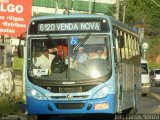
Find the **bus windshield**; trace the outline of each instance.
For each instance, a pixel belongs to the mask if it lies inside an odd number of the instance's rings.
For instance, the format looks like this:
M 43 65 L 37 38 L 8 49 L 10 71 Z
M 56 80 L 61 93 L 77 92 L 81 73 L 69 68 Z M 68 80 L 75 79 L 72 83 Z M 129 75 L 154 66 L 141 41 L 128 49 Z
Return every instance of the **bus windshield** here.
M 29 38 L 28 53 L 28 75 L 30 76 L 31 80 L 37 79 L 38 80 L 43 79 L 41 80 L 63 81 L 70 81 L 89 80 L 93 80 L 97 78 L 101 78 L 103 77 L 110 76 L 111 72 L 111 54 L 110 41 L 109 36 L 100 36 L 95 36 L 88 34 L 80 36 L 81 35 L 63 36 L 58 36 L 60 37 L 47 35 L 45 36 L 36 38 L 34 37 Z

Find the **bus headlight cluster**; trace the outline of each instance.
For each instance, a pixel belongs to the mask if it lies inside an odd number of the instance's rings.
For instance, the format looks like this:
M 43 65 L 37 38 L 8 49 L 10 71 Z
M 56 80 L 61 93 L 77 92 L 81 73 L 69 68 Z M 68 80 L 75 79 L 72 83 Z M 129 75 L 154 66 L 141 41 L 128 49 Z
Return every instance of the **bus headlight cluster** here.
M 31 92 L 31 96 L 35 99 L 40 100 L 46 100 L 46 97 L 42 94 L 36 90 L 35 89 L 31 89 L 30 94 Z
M 31 95 L 34 96 L 38 93 L 37 92 L 34 88 L 31 92 Z
M 102 98 L 107 96 L 108 92 L 108 87 L 106 86 L 104 87 L 97 92 L 92 98 L 93 99 Z

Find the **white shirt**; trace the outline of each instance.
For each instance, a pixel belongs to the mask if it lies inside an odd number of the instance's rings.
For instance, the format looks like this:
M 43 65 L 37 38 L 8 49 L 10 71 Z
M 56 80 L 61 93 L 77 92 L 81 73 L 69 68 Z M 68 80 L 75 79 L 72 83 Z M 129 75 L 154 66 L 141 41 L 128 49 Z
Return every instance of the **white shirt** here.
M 78 54 L 77 57 L 77 62 L 82 63 L 87 60 L 87 54 L 85 53 L 80 53 L 82 54 Z
M 49 54 L 49 58 L 48 58 L 43 55 L 42 55 L 39 57 L 38 57 L 36 62 L 35 65 L 37 67 L 50 69 L 53 58 L 54 60 L 55 55 Z

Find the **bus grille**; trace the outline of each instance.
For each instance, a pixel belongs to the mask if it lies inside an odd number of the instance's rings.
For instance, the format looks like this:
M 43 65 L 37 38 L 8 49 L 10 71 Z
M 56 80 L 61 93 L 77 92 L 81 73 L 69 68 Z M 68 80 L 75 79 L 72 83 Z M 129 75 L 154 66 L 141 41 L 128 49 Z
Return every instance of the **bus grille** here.
M 84 107 L 84 103 L 55 103 L 55 104 L 58 110 L 59 109 L 80 109 Z
M 72 100 L 73 99 L 84 99 L 88 97 L 88 95 L 82 95 L 80 96 L 73 96 Z M 67 99 L 66 96 L 51 96 L 52 99 L 62 99 L 60 100 L 64 99 L 63 100 Z
M 54 93 L 75 93 L 82 92 L 86 92 L 94 87 L 96 85 L 90 85 L 86 86 L 58 86 L 46 87 L 44 88 Z

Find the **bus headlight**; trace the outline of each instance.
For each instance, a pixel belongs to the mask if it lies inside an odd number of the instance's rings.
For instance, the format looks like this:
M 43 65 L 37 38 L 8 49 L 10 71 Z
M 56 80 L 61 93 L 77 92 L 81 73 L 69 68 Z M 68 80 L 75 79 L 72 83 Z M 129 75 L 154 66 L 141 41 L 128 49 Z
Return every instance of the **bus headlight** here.
M 36 90 L 34 89 L 33 88 L 30 92 L 32 97 L 35 99 L 40 100 L 46 100 L 46 97 L 42 94 Z
M 37 92 L 34 88 L 31 92 L 31 95 L 34 96 L 38 93 Z
M 108 87 L 106 86 L 104 87 L 97 92 L 92 98 L 93 99 L 102 98 L 107 96 L 108 92 Z

